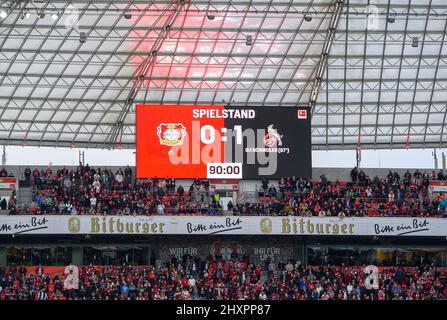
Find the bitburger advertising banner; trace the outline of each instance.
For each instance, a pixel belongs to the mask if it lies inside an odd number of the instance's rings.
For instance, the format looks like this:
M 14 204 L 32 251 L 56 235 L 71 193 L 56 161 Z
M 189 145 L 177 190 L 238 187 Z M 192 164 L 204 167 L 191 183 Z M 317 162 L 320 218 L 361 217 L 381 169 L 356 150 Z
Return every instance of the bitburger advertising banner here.
M 168 235 L 172 234 L 191 235 L 306 235 L 329 236 L 434 236 L 447 237 L 447 223 L 445 219 L 433 218 L 341 218 L 297 217 L 288 216 L 284 217 L 254 216 L 247 217 L 237 216 L 206 217 L 145 216 L 68 216 L 48 215 L 50 216 L 10 216 L 0 218 L 0 235 L 37 234 L 79 234 L 112 235 Z

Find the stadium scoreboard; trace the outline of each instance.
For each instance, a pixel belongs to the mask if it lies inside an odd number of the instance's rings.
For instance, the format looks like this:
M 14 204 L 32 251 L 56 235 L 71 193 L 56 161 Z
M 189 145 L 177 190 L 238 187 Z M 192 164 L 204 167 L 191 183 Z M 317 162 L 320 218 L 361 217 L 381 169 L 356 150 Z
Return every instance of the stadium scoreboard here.
M 276 179 L 288 176 L 311 177 L 311 126 L 310 115 L 307 108 L 291 107 L 241 107 L 174 105 L 140 105 L 136 105 L 136 138 L 137 178 L 159 177 L 226 179 L 262 179 L 263 177 Z

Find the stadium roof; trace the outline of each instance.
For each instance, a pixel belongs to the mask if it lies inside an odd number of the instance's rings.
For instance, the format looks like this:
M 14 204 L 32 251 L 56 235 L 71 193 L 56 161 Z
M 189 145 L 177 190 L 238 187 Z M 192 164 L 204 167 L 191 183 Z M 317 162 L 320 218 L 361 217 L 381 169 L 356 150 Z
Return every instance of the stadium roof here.
M 447 25 L 447 0 L 315 0 L 233 0 L 152 1 L 148 0 L 40 1 L 0 1 L 0 9 L 7 13 L 6 18 L 0 19 L 0 144 L 93 147 L 135 147 L 134 104 L 228 104 L 239 106 L 309 106 L 313 109 L 312 141 L 314 149 L 377 148 L 442 147 L 446 145 L 447 61 L 446 31 Z

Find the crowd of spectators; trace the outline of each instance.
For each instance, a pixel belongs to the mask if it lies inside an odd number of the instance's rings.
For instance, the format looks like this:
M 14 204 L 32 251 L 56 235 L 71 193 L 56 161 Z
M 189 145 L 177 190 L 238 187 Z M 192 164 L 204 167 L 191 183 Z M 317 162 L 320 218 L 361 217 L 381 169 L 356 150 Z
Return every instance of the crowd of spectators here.
M 337 216 L 341 218 L 348 216 L 441 216 L 446 214 L 447 203 L 444 194 L 434 195 L 430 198 L 428 189 L 431 178 L 428 173 L 417 171 L 413 173 L 406 171 L 402 179 L 397 172 L 389 172 L 386 178 L 375 177 L 372 179 L 361 170 L 354 168 L 351 172 L 351 182 L 329 181 L 323 174 L 318 182 L 307 179 L 281 178 L 278 183 L 278 189 L 265 178 L 261 181 L 260 198 L 263 199 L 259 203 L 231 204 L 231 209 L 236 213 L 251 214 L 317 216 L 321 217 L 330 216 Z M 439 175 L 432 173 L 432 177 L 444 177 L 441 170 Z
M 166 264 L 138 268 L 127 266 L 107 266 L 103 267 L 85 266 L 79 268 L 79 285 L 77 289 L 67 286 L 64 275 L 45 273 L 45 267 L 38 267 L 34 273 L 28 273 L 26 267 L 7 269 L 0 266 L 0 300 L 226 300 L 445 300 L 447 296 L 447 280 L 445 270 L 438 269 L 435 264 L 425 264 L 418 267 L 407 268 L 401 267 L 385 267 L 373 275 L 362 267 L 328 266 L 305 266 L 299 262 L 275 263 L 270 261 L 256 265 L 245 259 L 235 259 L 228 261 L 213 257 L 205 261 L 187 256 L 180 261 L 174 258 Z
M 5 169 L 7 168 L 2 168 L 0 171 L 0 178 L 13 177 L 14 177 L 14 174 L 11 172 L 7 173 L 9 172 Z
M 14 188 L 11 192 L 10 194 L 3 194 L 0 198 L 0 210 L 4 211 L 7 210 L 14 212 L 17 204 L 16 193 L 16 189 Z M 9 172 L 4 168 L 3 167 L 0 171 L 0 178 L 10 178 L 15 176 L 12 172 L 7 173 Z
M 34 206 L 20 206 L 19 213 L 44 214 L 66 214 L 70 215 L 85 214 L 127 215 L 174 214 L 187 214 L 192 213 L 217 215 L 221 210 L 218 194 L 211 189 L 208 180 L 195 179 L 186 191 L 182 185 L 177 185 L 174 177 L 169 177 L 165 179 L 154 179 L 134 180 L 132 170 L 128 165 L 123 171 L 120 167 L 116 172 L 106 168 L 93 168 L 88 165 L 79 165 L 76 170 L 69 170 L 65 167 L 54 172 L 51 168 L 39 171 L 36 167 L 32 172 L 28 167 L 25 172 L 25 183 L 32 186 Z
M 354 168 L 351 172 L 351 182 L 329 181 L 323 174 L 318 182 L 307 179 L 287 177 L 273 183 L 263 178 L 256 201 L 234 203 L 230 201 L 223 209 L 219 200 L 219 194 L 211 188 L 208 180 L 195 179 L 186 191 L 182 185 L 177 184 L 174 176 L 163 179 L 133 179 L 132 170 L 128 165 L 124 170 L 118 169 L 115 173 L 106 168 L 93 168 L 88 165 L 80 165 L 74 170 L 69 170 L 65 167 L 54 172 L 51 168 L 42 171 L 25 169 L 25 182 L 32 185 L 34 205 L 20 207 L 18 213 L 45 214 L 73 214 L 141 215 L 164 214 L 204 214 L 211 215 L 222 214 L 224 210 L 235 215 L 270 215 L 323 216 L 337 216 L 341 218 L 351 216 L 446 216 L 447 200 L 442 193 L 430 196 L 428 190 L 430 180 L 442 180 L 447 179 L 442 170 L 430 173 L 417 171 L 411 174 L 408 170 L 402 177 L 396 172 L 390 171 L 385 178 L 375 177 L 371 179 L 362 169 Z

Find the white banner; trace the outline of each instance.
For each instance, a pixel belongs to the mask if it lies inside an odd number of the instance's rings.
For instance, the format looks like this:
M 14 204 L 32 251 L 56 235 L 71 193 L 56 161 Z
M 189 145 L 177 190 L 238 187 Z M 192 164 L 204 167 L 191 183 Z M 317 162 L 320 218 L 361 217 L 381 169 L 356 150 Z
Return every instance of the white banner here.
M 429 188 L 431 192 L 447 192 L 447 181 L 430 181 Z
M 0 189 L 3 190 L 12 190 L 16 188 L 17 182 L 16 178 L 8 177 L 2 177 L 4 178 L 0 178 Z
M 161 235 L 165 234 L 202 235 L 214 234 L 219 235 L 302 235 L 335 236 L 432 236 L 447 237 L 447 220 L 440 218 L 368 218 L 349 218 L 289 217 L 245 216 L 239 217 L 235 216 L 213 217 L 194 216 L 190 217 L 182 216 L 61 216 L 54 215 L 46 216 L 24 216 L 8 216 L 0 218 L 0 235 L 9 234 L 13 235 L 24 234 L 86 234 L 109 235 Z
M 440 186 L 430 186 L 431 193 L 432 192 L 439 192 L 437 193 L 443 192 L 447 192 L 447 186 L 443 185 L 438 185 Z

